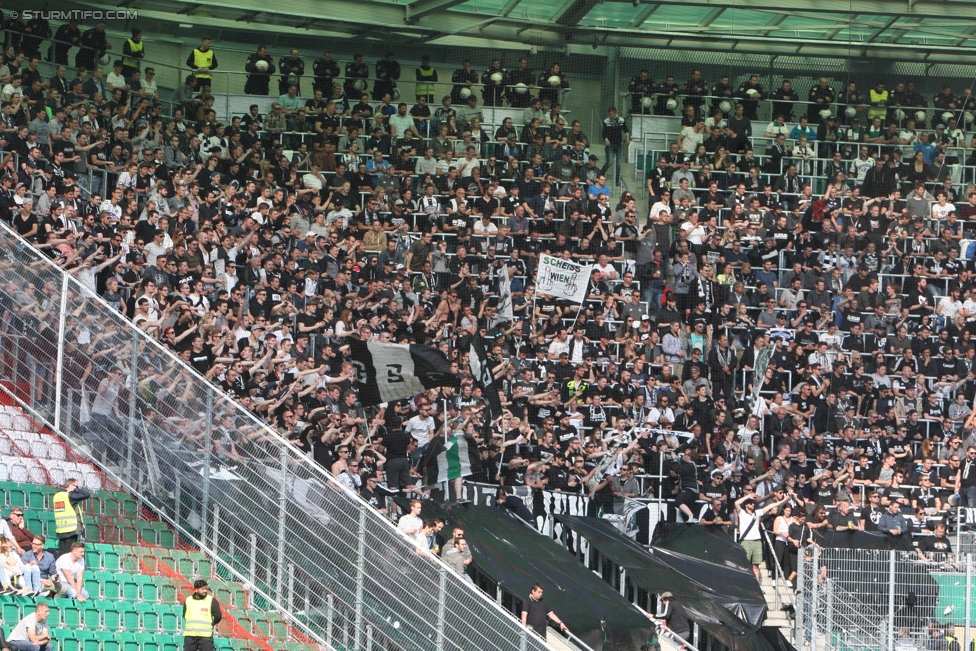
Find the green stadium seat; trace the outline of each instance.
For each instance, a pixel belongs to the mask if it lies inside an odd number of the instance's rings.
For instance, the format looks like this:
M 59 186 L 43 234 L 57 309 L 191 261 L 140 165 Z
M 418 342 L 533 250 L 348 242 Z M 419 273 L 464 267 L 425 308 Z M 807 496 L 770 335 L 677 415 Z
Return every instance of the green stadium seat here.
M 26 507 L 30 510 L 43 510 L 48 508 L 47 492 L 34 485 L 27 485 L 26 492 Z
M 179 588 L 174 584 L 173 580 L 167 577 L 160 577 L 159 586 L 160 596 L 160 601 L 164 604 L 174 604 L 178 602 Z
M 117 572 L 121 570 L 120 550 L 115 546 L 109 544 L 97 543 L 91 545 L 99 554 L 101 569 L 111 572 Z
M 140 643 L 135 634 L 130 635 L 123 633 L 121 636 L 121 651 L 140 651 Z
M 114 572 L 106 571 L 98 571 L 86 578 L 86 587 L 93 598 L 99 595 L 104 599 L 114 601 L 120 599 L 121 595 L 120 575 Z M 92 582 L 94 583 L 94 591 L 91 586 Z
M 5 505 L 8 507 L 18 506 L 22 507 L 26 506 L 26 493 L 23 487 L 18 482 L 0 482 L 0 489 L 2 489 L 5 495 Z
M 97 631 L 95 634 L 95 638 L 98 644 L 99 651 L 121 651 L 121 636 L 126 635 L 125 633 L 119 633 L 107 631 Z
M 160 611 L 160 621 L 161 629 L 164 634 L 179 634 L 181 631 L 180 623 L 182 618 L 182 605 L 171 605 L 169 609 Z M 160 651 L 166 651 L 164 649 Z
M 96 638 L 95 632 L 88 631 L 92 637 L 84 637 L 82 645 L 82 651 L 102 651 L 100 640 Z
M 139 584 L 136 580 L 136 575 L 126 575 L 119 575 L 121 586 L 121 598 L 122 600 L 134 602 L 139 600 Z
M 160 613 L 156 610 L 160 607 L 156 604 L 150 603 L 140 603 L 136 605 L 136 609 L 139 614 L 140 624 L 140 630 L 151 633 L 156 633 L 160 628 Z
M 95 631 L 102 629 L 102 618 L 101 613 L 95 602 L 89 601 L 83 604 L 81 609 L 82 621 L 84 628 Z
M 84 529 L 85 531 L 85 540 L 100 540 L 100 527 L 98 523 L 94 522 L 86 521 Z
M 70 635 L 59 635 L 56 633 L 59 651 L 89 651 L 88 642 L 95 640 L 93 631 L 79 629 L 70 632 Z M 94 649 L 97 651 L 97 641 Z
M 234 651 L 234 649 L 229 638 L 218 637 L 214 639 L 214 649 L 217 651 Z
M 103 628 L 110 631 L 118 631 L 122 629 L 122 611 L 127 602 L 116 601 L 102 601 L 96 602 L 96 606 L 101 611 Z
M 2 613 L 3 621 L 9 625 L 14 625 L 21 620 L 21 599 L 16 599 L 10 596 L 0 597 L 0 613 Z
M 56 599 L 54 608 L 60 608 L 62 615 L 62 626 L 68 628 L 81 628 L 82 624 L 81 613 L 81 608 L 74 600 L 66 599 Z
M 135 633 L 140 631 L 140 613 L 139 606 L 142 606 L 143 604 L 129 602 L 119 603 L 122 622 L 122 627 L 126 632 Z
M 157 577 L 145 575 L 136 575 L 135 579 L 139 585 L 139 593 L 141 601 L 153 603 L 158 603 L 160 591 L 156 581 Z
M 135 636 L 139 646 L 139 651 L 160 651 L 161 644 L 158 642 L 154 633 L 140 633 Z
M 183 647 L 183 641 L 182 636 L 164 635 L 160 635 L 155 637 L 159 645 L 159 651 L 180 651 Z

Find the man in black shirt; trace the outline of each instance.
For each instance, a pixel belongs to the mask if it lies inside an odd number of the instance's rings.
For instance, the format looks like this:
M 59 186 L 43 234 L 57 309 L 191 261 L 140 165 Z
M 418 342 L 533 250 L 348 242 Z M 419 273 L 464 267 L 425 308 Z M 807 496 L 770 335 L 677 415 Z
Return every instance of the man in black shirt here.
M 522 625 L 533 630 L 544 639 L 546 638 L 547 626 L 547 620 L 551 619 L 559 626 L 561 631 L 568 631 L 568 627 L 555 614 L 543 598 L 543 587 L 537 583 L 532 586 L 529 598 L 524 601 L 521 614 Z

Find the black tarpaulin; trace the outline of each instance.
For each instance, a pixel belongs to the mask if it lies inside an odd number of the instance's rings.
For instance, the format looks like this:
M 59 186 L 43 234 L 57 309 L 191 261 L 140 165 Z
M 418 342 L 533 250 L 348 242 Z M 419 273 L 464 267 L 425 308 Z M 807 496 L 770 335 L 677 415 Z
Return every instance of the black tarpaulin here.
M 751 571 L 725 559 L 735 559 L 736 555 L 730 547 L 739 548 L 725 535 L 723 555 L 718 553 L 721 535 L 714 535 L 700 526 L 685 526 L 686 532 L 673 532 L 670 541 L 685 540 L 689 551 L 695 554 L 703 554 L 717 562 L 705 560 L 664 548 L 653 548 L 649 551 L 617 531 L 612 525 L 601 519 L 559 515 L 557 519 L 574 532 L 586 539 L 599 553 L 624 569 L 633 584 L 651 593 L 671 591 L 696 623 L 725 645 L 738 651 L 774 651 L 768 641 L 757 632 L 765 619 L 766 603 Z M 717 553 L 707 554 L 705 550 L 713 548 Z M 740 562 L 747 567 L 743 553 Z
M 525 527 L 516 517 L 502 509 L 469 505 L 453 505 L 440 508 L 424 502 L 423 517 L 443 517 L 449 525 L 441 532 L 448 540 L 453 526 L 463 527 L 476 568 L 501 584 L 506 591 L 522 599 L 527 598 L 533 583 L 539 582 L 545 589 L 544 597 L 557 615 L 568 624 L 575 635 L 596 651 L 639 651 L 654 640 L 653 626 L 647 617 L 598 576 L 575 561 L 563 546 Z

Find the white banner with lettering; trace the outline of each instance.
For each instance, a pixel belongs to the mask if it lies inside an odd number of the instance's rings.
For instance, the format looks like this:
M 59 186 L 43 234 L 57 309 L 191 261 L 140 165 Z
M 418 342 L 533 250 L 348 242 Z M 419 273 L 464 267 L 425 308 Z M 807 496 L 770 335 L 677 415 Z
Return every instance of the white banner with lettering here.
M 567 260 L 546 254 L 541 254 L 536 283 L 536 292 L 564 299 L 581 304 L 585 299 L 590 275 L 593 265 L 583 265 Z

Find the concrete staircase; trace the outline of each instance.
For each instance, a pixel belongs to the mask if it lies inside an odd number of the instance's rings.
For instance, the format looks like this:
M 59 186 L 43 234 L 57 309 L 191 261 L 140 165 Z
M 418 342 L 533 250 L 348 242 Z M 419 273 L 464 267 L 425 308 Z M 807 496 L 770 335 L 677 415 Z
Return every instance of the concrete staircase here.
M 790 589 L 785 586 L 781 580 L 778 587 L 770 577 L 770 573 L 763 565 L 761 573 L 762 579 L 761 585 L 767 604 L 768 610 L 765 625 L 778 627 L 787 639 L 792 640 L 794 623 L 791 606 L 795 601 L 795 597 Z

